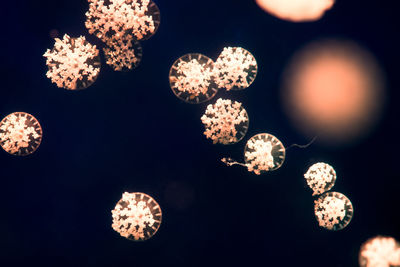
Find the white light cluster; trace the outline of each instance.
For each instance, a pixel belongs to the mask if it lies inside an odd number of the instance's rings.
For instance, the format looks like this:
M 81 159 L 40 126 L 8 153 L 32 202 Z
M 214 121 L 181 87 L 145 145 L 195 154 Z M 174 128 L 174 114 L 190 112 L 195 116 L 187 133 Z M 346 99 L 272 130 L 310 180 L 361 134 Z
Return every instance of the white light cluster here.
M 55 38 L 55 44 L 53 49 L 48 49 L 43 56 L 46 57 L 46 63 L 48 67 L 48 71 L 46 75 L 54 83 L 59 87 L 71 90 L 81 89 L 86 88 L 92 84 L 96 79 L 100 71 L 100 65 L 99 50 L 93 45 L 87 42 L 85 37 L 81 36 L 77 38 L 71 38 L 69 35 L 65 34 L 63 39 Z
M 241 103 L 227 99 L 223 99 L 219 98 L 215 104 L 208 105 L 204 115 L 200 118 L 205 127 L 204 135 L 208 138 L 212 140 L 214 144 L 219 143 L 227 145 L 239 142 L 243 138 L 247 131 L 249 119 L 246 110 L 243 108 Z
M 157 231 L 161 223 L 162 215 L 160 207 L 156 201 L 148 195 L 141 193 L 132 193 L 124 192 L 122 198 L 117 204 L 112 212 L 113 223 L 112 224 L 112 228 L 125 238 L 135 241 L 142 241 L 151 238 Z

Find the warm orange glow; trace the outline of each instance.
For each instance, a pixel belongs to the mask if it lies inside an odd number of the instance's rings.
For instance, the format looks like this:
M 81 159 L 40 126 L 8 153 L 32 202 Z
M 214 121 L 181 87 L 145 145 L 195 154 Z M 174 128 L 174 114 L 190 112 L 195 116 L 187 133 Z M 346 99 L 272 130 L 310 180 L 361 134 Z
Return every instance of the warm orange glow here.
M 324 14 L 328 10 L 334 5 L 335 0 L 256 0 L 256 2 L 262 9 L 271 14 L 281 19 L 287 20 L 295 22 L 310 21 L 314 21 L 320 19 Z
M 373 57 L 367 52 L 358 46 L 350 42 L 326 41 L 309 45 L 295 56 L 284 78 L 284 88 L 282 96 L 286 106 L 287 112 L 301 131 L 311 136 L 318 135 L 319 139 L 335 143 L 349 141 L 360 136 L 373 125 L 377 118 L 383 102 L 383 84 L 379 69 Z

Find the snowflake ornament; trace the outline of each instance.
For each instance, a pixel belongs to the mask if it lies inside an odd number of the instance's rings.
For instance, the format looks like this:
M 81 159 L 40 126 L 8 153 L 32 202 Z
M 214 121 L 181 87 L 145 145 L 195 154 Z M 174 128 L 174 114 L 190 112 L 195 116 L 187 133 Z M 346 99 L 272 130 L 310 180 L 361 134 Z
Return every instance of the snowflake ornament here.
M 106 63 L 110 66 L 116 71 L 128 71 L 133 69 L 137 67 L 141 61 L 142 55 L 142 48 L 139 42 L 133 39 L 129 35 L 125 35 L 119 39 L 112 39 L 106 42 L 106 46 L 103 50 L 106 58 Z
M 213 72 L 214 62 L 209 58 L 201 54 L 194 53 L 188 54 L 181 57 L 175 61 L 170 70 L 169 76 L 170 86 L 175 95 L 182 100 L 189 103 L 201 103 L 209 100 L 214 97 L 217 92 L 217 89 L 214 80 Z
M 207 138 L 212 140 L 214 144 L 218 143 L 226 145 L 239 142 L 245 135 L 247 131 L 249 123 L 249 119 L 246 110 L 242 106 L 242 104 L 238 102 L 219 98 L 215 104 L 208 105 L 204 115 L 200 118 L 206 128 L 204 134 Z
M 275 170 L 281 167 L 284 161 L 285 157 L 285 148 L 279 139 L 272 135 L 266 133 L 262 133 L 256 135 L 249 139 L 246 145 L 244 155 L 245 161 L 249 172 L 253 172 L 258 175 L 262 173 Z
M 258 68 L 257 63 L 253 55 L 248 51 L 242 48 L 238 47 L 225 47 L 222 52 L 219 56 L 214 65 L 215 77 L 216 84 L 218 85 L 218 88 L 225 88 L 227 91 L 232 90 L 239 90 L 244 89 L 248 87 L 252 84 L 256 77 Z
M 346 227 L 350 222 L 354 213 L 352 204 L 348 198 L 344 195 L 340 193 L 336 192 L 329 192 L 324 194 L 317 198 L 314 202 L 314 209 L 315 215 L 320 227 L 322 227 L 328 230 L 340 230 Z
M 153 198 L 146 194 L 142 193 L 131 193 L 125 192 L 112 211 L 112 217 L 113 219 L 112 228 L 122 236 L 133 241 L 143 241 L 152 237 L 158 230 L 160 226 L 162 218 L 162 214 L 161 209 L 157 202 Z
M 10 154 L 15 155 L 21 156 L 25 156 L 30 154 L 36 151 L 40 144 L 42 139 L 42 129 L 39 123 L 36 118 L 31 115 L 27 113 L 21 112 L 16 112 L 10 114 L 3 119 L 0 123 L 0 144 L 3 149 Z
M 305 178 L 308 185 L 313 191 L 313 195 L 319 195 L 329 190 L 334 186 L 336 179 L 336 173 L 332 166 L 323 162 L 319 162 L 312 165 L 304 175 Z
M 46 63 L 48 67 L 48 71 L 46 75 L 54 83 L 59 87 L 71 90 L 75 90 L 87 88 L 94 83 L 100 71 L 100 64 L 99 50 L 93 45 L 87 42 L 84 36 L 81 36 L 77 38 L 71 38 L 69 35 L 65 34 L 63 39 L 55 38 L 55 44 L 52 50 L 48 49 L 43 56 L 46 58 Z
M 392 237 L 382 236 L 377 236 L 366 241 L 361 247 L 359 255 L 359 263 L 360 267 L 400 267 L 400 243 Z
M 105 43 L 111 39 L 118 39 L 127 34 L 130 35 L 137 40 L 142 40 L 150 38 L 156 31 L 160 23 L 160 13 L 158 8 L 154 2 L 149 0 L 89 0 L 89 9 L 86 13 L 87 18 L 85 24 L 90 34 L 94 34 Z

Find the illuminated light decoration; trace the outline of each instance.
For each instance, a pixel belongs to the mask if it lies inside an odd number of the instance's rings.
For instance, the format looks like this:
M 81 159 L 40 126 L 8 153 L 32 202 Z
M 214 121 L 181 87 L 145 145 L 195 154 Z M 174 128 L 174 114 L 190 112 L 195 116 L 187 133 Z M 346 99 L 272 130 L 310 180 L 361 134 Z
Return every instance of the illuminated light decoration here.
M 282 99 L 287 113 L 299 130 L 308 136 L 318 136 L 318 140 L 326 144 L 337 145 L 356 141 L 367 135 L 376 123 L 381 113 L 384 100 L 384 80 L 380 68 L 371 54 L 352 42 L 345 41 L 325 40 L 308 45 L 294 56 L 283 77 Z
M 229 166 L 239 165 L 247 168 L 249 172 L 253 172 L 257 175 L 259 175 L 266 172 L 273 171 L 281 167 L 284 162 L 286 150 L 281 141 L 274 136 L 270 134 L 266 133 L 261 133 L 252 137 L 247 141 L 244 152 L 244 157 L 245 163 L 236 162 L 231 158 L 223 158 L 220 160 Z
M 89 0 L 89 9 L 86 13 L 87 18 L 85 24 L 90 34 L 94 34 L 95 35 L 104 42 L 106 42 L 110 39 L 118 39 L 127 34 L 132 36 L 137 40 L 142 40 L 150 38 L 156 31 L 160 23 L 160 13 L 158 8 L 154 2 L 149 0 L 110 0 L 106 1 L 102 0 Z
M 320 19 L 324 14 L 327 10 L 331 9 L 335 2 L 334 0 L 256 0 L 256 3 L 265 11 L 281 19 L 290 21 L 295 22 L 300 22 L 315 21 Z
M 161 209 L 157 202 L 153 198 L 146 194 L 142 193 L 131 193 L 125 192 L 112 211 L 112 217 L 113 219 L 112 228 L 122 236 L 133 241 L 143 241 L 152 237 L 159 229 L 162 219 L 162 214 Z
M 99 74 L 101 63 L 100 64 L 99 50 L 93 45 L 87 42 L 84 36 L 81 36 L 77 38 L 71 38 L 69 35 L 65 34 L 63 39 L 55 38 L 55 44 L 52 50 L 48 49 L 43 56 L 46 58 L 46 63 L 48 67 L 48 71 L 46 75 L 54 83 L 59 87 L 71 90 L 85 89 L 94 83 Z
M 170 86 L 175 95 L 182 100 L 188 103 L 192 103 L 196 104 L 208 101 L 209 100 L 214 97 L 218 90 L 214 80 L 213 72 L 214 64 L 213 60 L 204 55 L 196 53 L 186 54 L 175 61 L 170 70 L 169 76 Z
M 327 192 L 317 198 L 314 202 L 314 209 L 315 215 L 320 227 L 322 227 L 328 230 L 340 230 L 346 227 L 350 222 L 352 218 L 354 210 L 352 204 L 348 198 L 344 195 L 340 193 L 336 192 Z
M 129 35 L 119 39 L 112 39 L 106 42 L 107 46 L 103 49 L 106 59 L 106 63 L 110 66 L 116 71 L 128 71 L 133 69 L 137 67 L 141 61 L 142 55 L 142 48 L 139 42 L 133 39 Z
M 10 114 L 3 119 L 0 123 L 0 144 L 3 149 L 10 154 L 15 155 L 21 156 L 25 156 L 31 154 L 36 151 L 40 144 L 42 139 L 42 129 L 37 119 L 31 115 L 27 113 L 21 112 L 16 112 Z
M 336 173 L 332 166 L 323 162 L 319 162 L 312 165 L 307 171 L 304 176 L 308 185 L 313 191 L 313 195 L 319 195 L 329 190 L 334 186 L 336 179 Z
M 396 267 L 400 266 L 400 243 L 392 237 L 382 236 L 377 236 L 366 241 L 361 247 L 359 255 L 359 263 L 360 267 Z
M 253 172 L 258 175 L 262 173 L 275 170 L 281 167 L 285 159 L 285 155 L 286 151 L 281 141 L 274 136 L 270 134 L 265 133 L 261 133 L 256 135 L 249 139 L 246 145 L 244 153 L 244 158 L 249 172 Z
M 244 137 L 247 131 L 249 123 L 248 115 L 242 104 L 236 101 L 227 100 L 219 98 L 215 104 L 208 105 L 204 115 L 200 118 L 205 127 L 205 131 L 204 134 L 207 138 L 212 140 L 214 144 L 218 143 L 226 145 L 237 143 Z
M 244 89 L 248 87 L 252 84 L 256 77 L 258 68 L 256 60 L 252 54 L 248 51 L 242 48 L 238 47 L 225 47 L 222 52 L 217 59 L 214 65 L 215 69 L 215 81 L 219 88 L 225 88 L 227 91 L 232 90 L 239 90 Z

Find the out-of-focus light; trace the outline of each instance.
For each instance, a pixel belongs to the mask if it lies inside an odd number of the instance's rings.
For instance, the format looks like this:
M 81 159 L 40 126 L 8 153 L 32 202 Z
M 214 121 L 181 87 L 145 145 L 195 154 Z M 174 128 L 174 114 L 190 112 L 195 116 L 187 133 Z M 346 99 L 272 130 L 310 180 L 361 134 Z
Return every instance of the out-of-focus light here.
M 237 143 L 244 137 L 247 131 L 249 123 L 248 115 L 242 104 L 236 101 L 227 100 L 219 98 L 215 104 L 208 105 L 204 115 L 200 118 L 206 128 L 204 134 L 207 138 L 212 140 L 214 144 L 218 143 L 226 145 Z
M 330 144 L 336 144 L 347 143 L 364 136 L 378 120 L 383 105 L 384 95 L 384 84 L 381 71 L 372 55 L 361 47 L 351 42 L 327 40 L 310 44 L 295 55 L 284 76 L 282 96 L 287 113 L 294 122 L 296 127 L 309 136 L 318 136 L 318 140 Z
M 261 133 L 254 136 L 250 138 L 246 144 L 244 154 L 245 161 L 249 172 L 253 172 L 258 175 L 266 172 L 275 170 L 281 167 L 285 159 L 285 148 L 279 139 L 274 136 L 270 134 L 265 133 Z
M 324 14 L 328 10 L 334 5 L 335 0 L 256 0 L 256 3 L 265 11 L 281 19 L 290 21 L 294 22 L 298 22 L 315 21 L 320 19 Z
M 238 47 L 225 47 L 222 52 L 217 59 L 214 65 L 215 71 L 215 81 L 219 88 L 225 88 L 227 91 L 232 90 L 240 90 L 244 89 L 248 87 L 252 84 L 256 77 L 258 68 L 256 60 L 252 54 L 248 51 L 242 48 Z
M 308 185 L 313 191 L 313 195 L 319 195 L 329 190 L 334 186 L 336 179 L 336 173 L 332 166 L 323 162 L 319 162 L 312 165 L 307 171 L 304 176 Z
M 359 263 L 360 267 L 391 267 L 400 266 L 400 243 L 392 237 L 381 236 L 377 236 L 366 241 L 361 247 L 359 255 Z
M 142 48 L 139 42 L 135 40 L 128 35 L 126 35 L 117 39 L 111 39 L 106 42 L 106 47 L 103 48 L 104 54 L 106 58 L 106 63 L 110 66 L 116 71 L 128 71 L 133 69 L 137 67 L 141 61 L 142 57 Z
M 112 228 L 122 236 L 130 240 L 137 241 L 143 241 L 149 239 L 158 231 L 162 220 L 162 214 L 161 209 L 157 202 L 153 198 L 146 194 L 142 193 L 131 193 L 125 192 L 112 211 L 112 217 L 113 219 Z
M 63 39 L 55 38 L 55 44 L 52 50 L 48 49 L 43 56 L 46 57 L 46 63 L 48 67 L 47 77 L 59 87 L 71 90 L 83 89 L 88 87 L 93 84 L 99 75 L 101 63 L 100 64 L 99 50 L 93 45 L 87 42 L 84 36 L 80 36 L 79 38 L 72 38 L 65 33 Z
M 27 113 L 21 112 L 16 112 L 10 114 L 3 119 L 0 123 L 0 144 L 3 149 L 7 152 L 13 155 L 24 156 L 28 155 L 36 151 L 40 144 L 42 139 L 42 129 L 37 119 L 31 115 Z
M 344 195 L 340 193 L 336 192 L 328 192 L 318 197 L 314 202 L 314 209 L 315 215 L 320 227 L 322 227 L 328 230 L 340 230 L 346 227 L 350 222 L 353 216 L 354 210 L 351 201 Z
M 170 70 L 169 76 L 170 86 L 175 95 L 182 100 L 188 103 L 192 103 L 196 104 L 208 101 L 209 100 L 214 97 L 218 90 L 214 80 L 214 73 L 213 75 L 214 64 L 213 60 L 204 55 L 196 53 L 190 53 L 192 54 L 187 54 L 181 57 L 174 62 Z
M 160 13 L 158 8 L 154 2 L 149 0 L 110 0 L 106 1 L 102 0 L 89 0 L 89 9 L 86 13 L 87 18 L 85 24 L 90 33 L 95 35 L 105 43 L 111 39 L 117 39 L 124 35 L 128 35 L 137 40 L 149 39 L 155 33 L 160 23 Z

